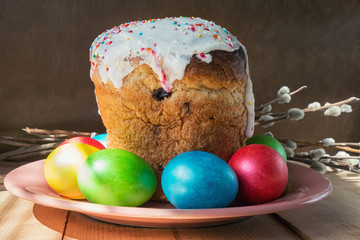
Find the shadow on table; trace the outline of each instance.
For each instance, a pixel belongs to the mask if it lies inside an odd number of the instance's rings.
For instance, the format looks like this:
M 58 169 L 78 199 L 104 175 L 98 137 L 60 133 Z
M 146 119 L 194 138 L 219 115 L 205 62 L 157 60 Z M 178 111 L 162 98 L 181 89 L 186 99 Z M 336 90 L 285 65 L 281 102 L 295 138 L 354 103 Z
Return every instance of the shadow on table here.
M 99 239 L 128 238 L 135 239 L 139 238 L 154 239 L 177 239 L 181 236 L 196 236 L 201 238 L 199 239 L 238 239 L 240 235 L 246 236 L 250 232 L 239 230 L 242 228 L 249 228 L 248 224 L 253 225 L 252 220 L 254 218 L 244 218 L 237 222 L 213 227 L 193 228 L 183 228 L 179 229 L 173 228 L 153 228 L 135 227 L 109 223 L 100 221 L 80 213 L 34 204 L 33 211 L 34 216 L 40 223 L 64 236 L 77 239 Z M 246 222 L 245 226 L 241 225 Z

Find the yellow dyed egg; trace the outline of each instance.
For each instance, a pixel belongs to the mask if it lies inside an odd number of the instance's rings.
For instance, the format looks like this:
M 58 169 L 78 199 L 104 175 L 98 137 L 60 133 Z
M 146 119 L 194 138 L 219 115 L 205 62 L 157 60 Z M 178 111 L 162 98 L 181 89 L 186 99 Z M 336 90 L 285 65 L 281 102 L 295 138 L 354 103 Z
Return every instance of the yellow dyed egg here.
M 58 147 L 50 153 L 45 162 L 44 167 L 44 172 L 45 178 L 50 187 L 56 192 L 60 195 L 68 198 L 75 199 L 85 199 L 78 186 L 77 181 L 77 176 L 78 170 L 81 164 L 93 153 L 99 151 L 99 149 L 93 146 L 87 144 L 79 143 L 67 143 L 69 144 L 62 145 Z

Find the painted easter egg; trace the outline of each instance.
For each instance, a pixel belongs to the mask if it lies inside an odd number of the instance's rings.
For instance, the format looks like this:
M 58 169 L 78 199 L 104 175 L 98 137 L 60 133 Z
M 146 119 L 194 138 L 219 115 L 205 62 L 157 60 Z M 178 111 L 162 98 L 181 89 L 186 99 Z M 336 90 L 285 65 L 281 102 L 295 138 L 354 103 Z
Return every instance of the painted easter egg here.
M 68 198 L 75 199 L 85 199 L 78 186 L 77 181 L 77 177 L 78 169 L 80 166 L 86 159 L 89 156 L 93 153 L 99 151 L 99 149 L 90 145 L 81 143 L 69 143 L 58 147 L 50 153 L 45 162 L 44 167 L 44 172 L 45 178 L 50 187 L 56 192 L 60 195 Z
M 268 135 L 256 135 L 246 140 L 246 145 L 255 144 L 260 144 L 268 146 L 276 150 L 282 156 L 286 163 L 287 161 L 287 156 L 284 148 L 280 142 L 276 139 L 275 138 Z
M 101 150 L 101 149 L 105 149 L 104 145 L 99 141 L 95 139 L 88 137 L 72 137 L 74 138 L 70 138 L 61 143 L 59 146 L 69 143 L 81 143 L 90 145 L 97 148 Z
M 210 153 L 199 151 L 192 151 L 180 154 L 171 160 L 166 166 L 163 172 L 161 180 L 162 188 L 167 198 L 175 207 L 183 209 L 217 208 L 221 207 L 225 207 L 231 204 L 234 200 L 238 191 L 238 183 L 236 175 L 229 165 L 222 159 Z
M 288 182 L 288 171 L 287 166 L 282 156 L 272 148 L 261 144 L 252 144 L 241 148 L 231 157 L 229 164 L 234 170 L 237 176 L 239 183 L 239 198 L 244 201 L 251 204 L 259 204 L 273 200 L 279 197 L 284 191 Z
M 107 135 L 106 133 L 104 134 L 99 134 L 93 137 L 92 138 L 98 141 L 106 148 L 107 148 Z
M 116 206 L 129 206 L 133 207 L 141 205 L 150 199 L 156 190 L 157 182 L 156 176 L 150 165 L 144 160 L 138 156 L 128 151 L 117 149 L 105 149 L 92 154 L 80 167 L 78 173 L 78 184 L 81 191 L 88 201 L 95 203 Z

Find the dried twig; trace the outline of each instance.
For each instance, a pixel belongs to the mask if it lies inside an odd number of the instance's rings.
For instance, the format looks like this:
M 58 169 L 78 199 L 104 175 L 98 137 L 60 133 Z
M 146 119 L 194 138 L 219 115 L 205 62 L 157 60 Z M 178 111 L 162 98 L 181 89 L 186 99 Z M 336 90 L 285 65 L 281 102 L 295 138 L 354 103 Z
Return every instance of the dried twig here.
M 349 147 L 335 146 L 334 147 L 334 148 L 345 151 L 349 152 L 358 153 L 360 154 L 360 150 L 358 149 L 351 148 Z
M 34 153 L 38 153 L 44 150 L 51 150 L 57 147 L 60 143 L 61 142 L 53 142 L 55 143 L 50 143 L 38 145 L 34 145 L 29 147 L 24 147 L 11 151 L 10 151 L 0 154 L 0 160 L 4 160 L 10 158 L 16 157 L 20 157 L 27 154 L 31 153 L 36 154 Z
M 80 132 L 64 130 L 51 130 L 32 128 L 27 127 L 22 130 L 24 131 L 31 135 L 40 136 L 45 136 L 59 138 L 67 138 L 77 136 L 83 136 L 90 137 L 92 133 L 90 132 Z
M 33 145 L 30 143 L 24 143 L 26 142 L 12 140 L 4 139 L 4 137 L 0 137 L 0 144 L 5 144 L 14 146 L 23 147 L 29 147 Z
M 45 150 L 34 152 L 26 153 L 14 156 L 6 157 L 8 158 L 2 160 L 6 161 L 22 161 L 24 159 L 33 158 L 31 157 L 36 157 L 45 156 L 49 154 L 54 150 L 52 149 L 48 149 L 50 150 Z
M 50 153 L 54 149 L 63 141 L 69 138 L 78 136 L 91 137 L 92 133 L 90 132 L 82 132 L 62 130 L 51 130 L 32 128 L 27 127 L 22 130 L 35 137 L 28 137 L 30 138 L 22 137 L 4 136 L 0 137 L 0 144 L 5 144 L 9 145 L 18 146 L 19 148 L 15 150 L 10 151 L 0 154 L 0 161 L 13 160 L 18 160 L 31 157 L 42 156 Z
M 6 136 L 2 136 L 0 139 L 8 140 L 16 142 L 30 143 L 34 144 L 50 142 L 58 141 L 62 141 L 64 139 L 59 138 L 49 137 L 39 138 L 41 137 L 24 137 Z

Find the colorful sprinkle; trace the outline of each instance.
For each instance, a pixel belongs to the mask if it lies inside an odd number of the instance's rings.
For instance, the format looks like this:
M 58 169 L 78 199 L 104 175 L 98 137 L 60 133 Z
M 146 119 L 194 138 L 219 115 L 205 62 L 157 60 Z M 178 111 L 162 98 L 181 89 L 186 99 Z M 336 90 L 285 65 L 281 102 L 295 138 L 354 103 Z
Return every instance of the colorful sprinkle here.
M 109 71 L 109 74 L 114 74 L 109 69 L 108 65 L 111 58 L 106 56 L 112 51 L 107 51 L 109 45 L 114 45 L 113 41 L 121 39 L 124 41 L 135 41 L 126 43 L 124 46 L 132 48 L 140 44 L 144 47 L 139 50 L 132 53 L 136 54 L 144 54 L 148 53 L 153 59 L 144 59 L 144 62 L 150 64 L 148 61 L 155 65 L 154 71 L 158 74 L 162 85 L 166 90 L 170 90 L 171 83 L 167 82 L 173 77 L 166 75 L 163 69 L 163 65 L 168 65 L 163 55 L 169 47 L 169 43 L 173 49 L 178 44 L 179 50 L 183 48 L 191 54 L 196 54 L 202 61 L 209 62 L 212 58 L 207 54 L 209 49 L 227 49 L 227 51 L 234 51 L 230 49 L 239 48 L 239 41 L 231 35 L 226 29 L 219 26 L 212 22 L 205 21 L 202 19 L 191 17 L 184 17 L 178 18 L 170 17 L 172 18 L 142 20 L 125 23 L 107 30 L 96 39 L 90 48 L 90 52 L 92 69 L 95 69 L 98 63 L 95 59 L 106 59 L 102 61 L 104 70 Z M 155 37 L 168 29 L 178 32 L 168 33 L 179 38 L 171 44 L 164 39 L 157 40 Z M 207 42 L 210 46 L 203 46 L 202 40 L 214 39 L 214 41 Z M 196 44 L 189 47 L 187 44 L 197 38 Z M 153 25 L 158 21 L 162 21 L 166 20 L 159 25 Z M 188 36 L 176 36 L 180 32 Z M 121 47 L 121 43 L 111 47 Z M 135 35 L 130 35 L 131 33 L 135 33 Z M 156 52 L 150 48 L 156 49 Z M 193 35 L 188 33 L 194 32 Z M 128 37 L 132 36 L 132 40 Z M 140 53 L 141 50 L 145 52 Z M 123 59 L 121 61 L 127 61 Z M 252 104 L 250 102 L 246 104 Z

